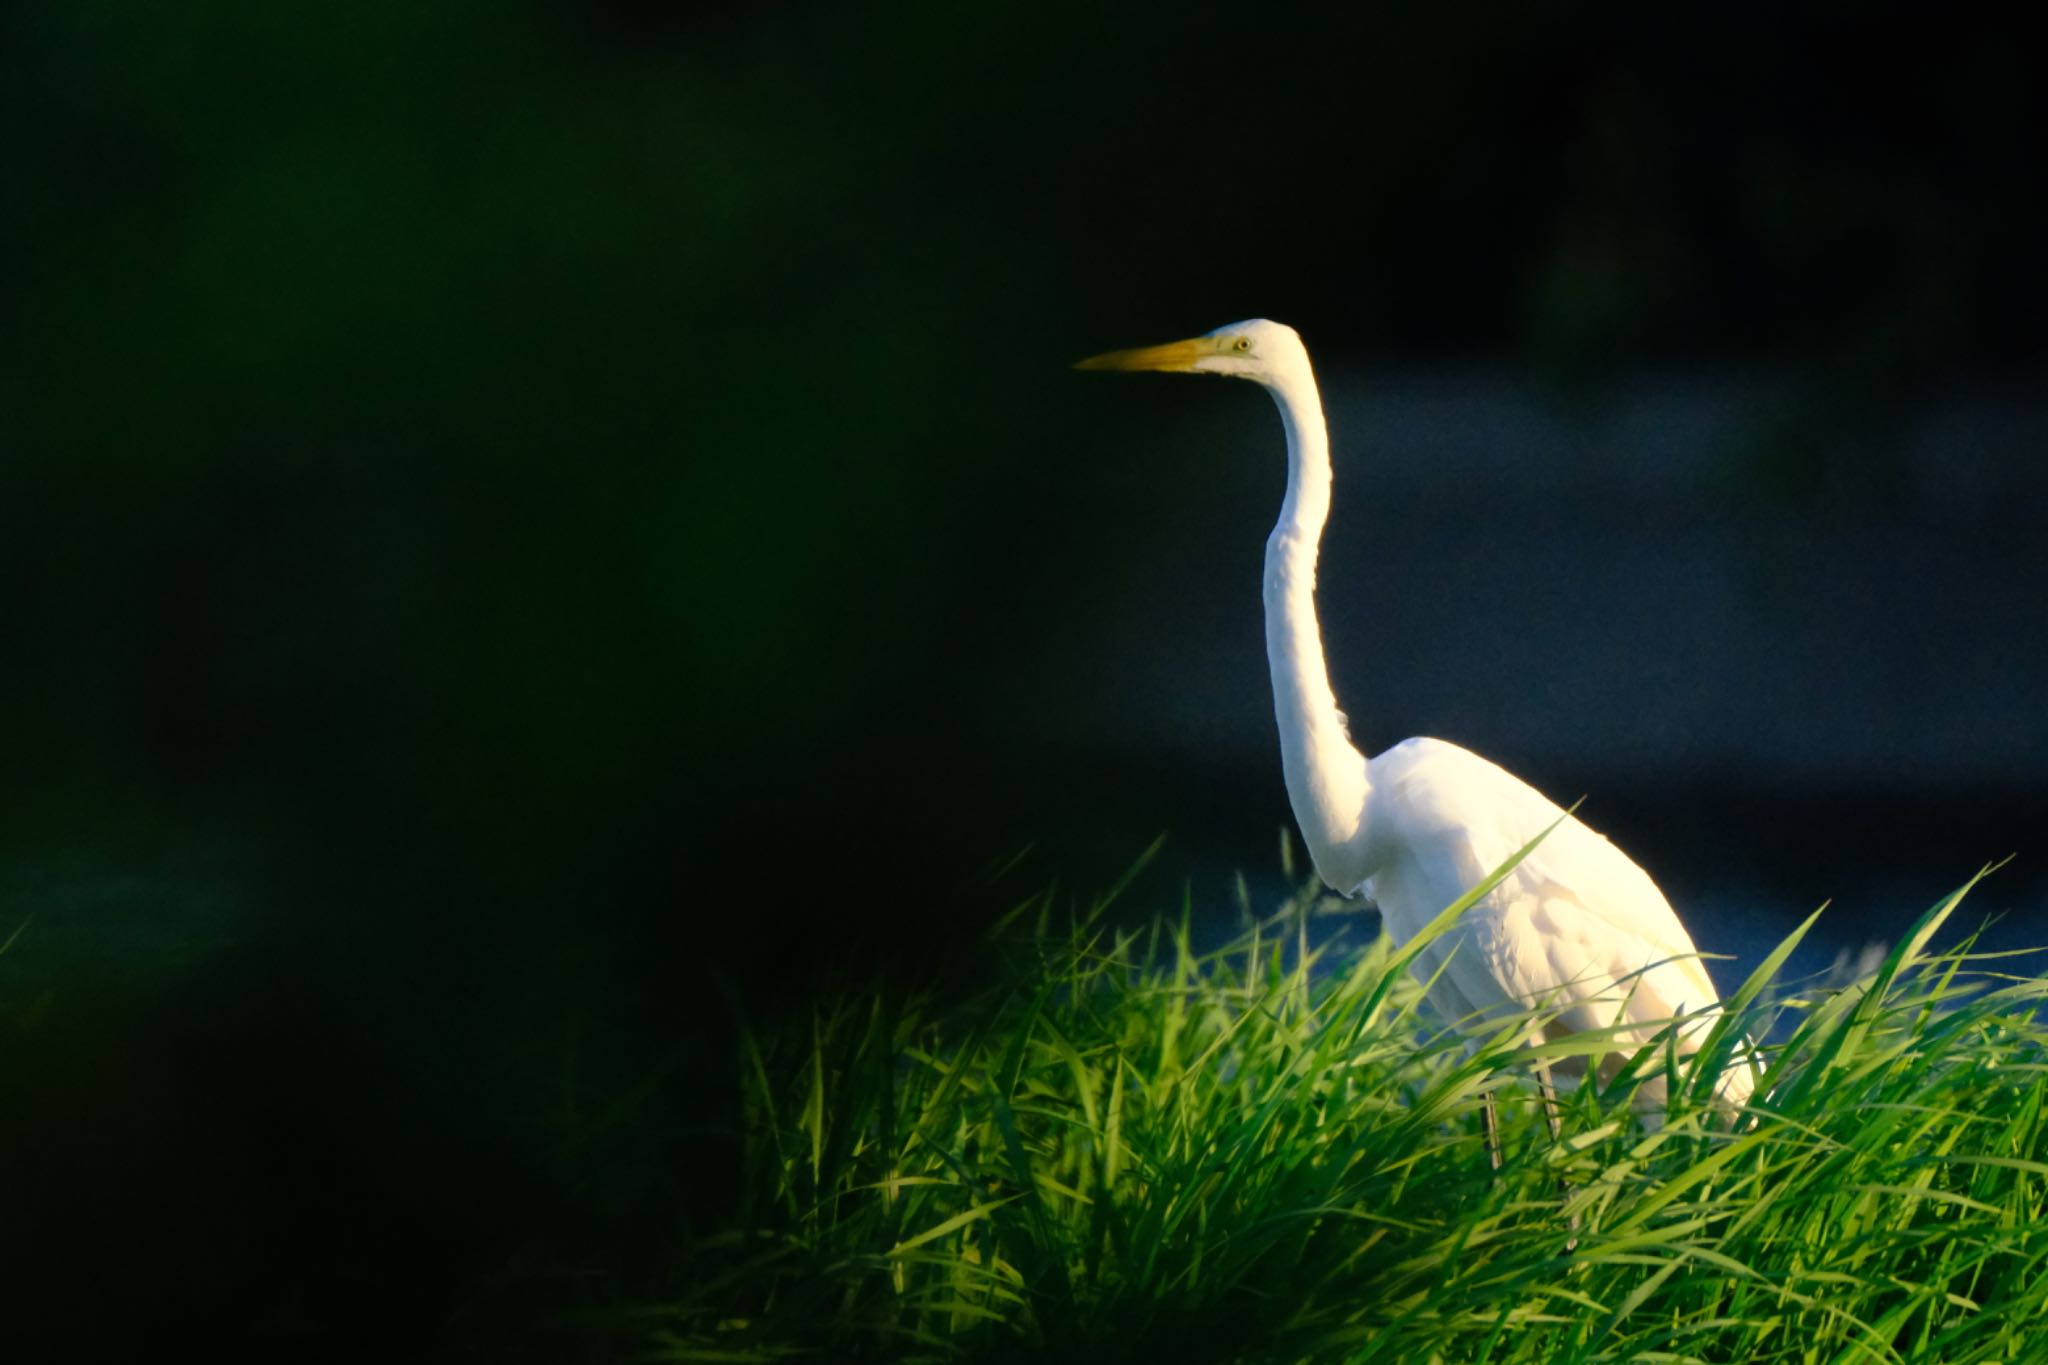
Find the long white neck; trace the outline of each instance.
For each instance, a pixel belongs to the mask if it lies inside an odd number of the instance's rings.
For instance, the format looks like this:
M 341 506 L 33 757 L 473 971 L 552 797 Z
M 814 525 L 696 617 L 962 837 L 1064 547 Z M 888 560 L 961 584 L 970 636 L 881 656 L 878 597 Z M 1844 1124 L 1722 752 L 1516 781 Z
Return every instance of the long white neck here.
M 1320 877 L 1333 888 L 1349 893 L 1374 870 L 1366 822 L 1369 783 L 1365 758 L 1350 740 L 1329 681 L 1314 598 L 1318 543 L 1329 511 L 1332 479 L 1327 430 L 1315 382 L 1304 355 L 1301 365 L 1266 385 L 1279 407 L 1287 437 L 1288 483 L 1281 514 L 1266 547 L 1264 589 L 1267 646 L 1286 785 L 1295 817 Z

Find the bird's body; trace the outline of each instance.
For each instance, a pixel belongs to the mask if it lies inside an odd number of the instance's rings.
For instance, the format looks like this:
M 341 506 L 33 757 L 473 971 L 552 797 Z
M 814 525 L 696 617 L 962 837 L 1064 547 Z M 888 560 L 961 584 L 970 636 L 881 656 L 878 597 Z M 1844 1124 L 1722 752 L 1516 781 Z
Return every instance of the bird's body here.
M 1375 823 L 1385 827 L 1388 851 L 1359 890 L 1379 907 L 1389 936 L 1404 944 L 1435 916 L 1547 828 L 1551 833 L 1448 930 L 1425 946 L 1416 964 L 1432 984 L 1432 1004 L 1450 1020 L 1476 1023 L 1533 1009 L 1555 1011 L 1541 1033 L 1546 1040 L 1619 1025 L 1634 1025 L 1617 1041 L 1640 1046 L 1674 1018 L 1702 1015 L 1719 1001 L 1687 932 L 1649 875 L 1604 837 L 1497 765 L 1452 743 L 1418 737 L 1402 742 L 1370 760 Z
M 1330 504 L 1331 471 L 1327 430 L 1306 349 L 1290 327 L 1257 319 L 1182 342 L 1095 357 L 1081 367 L 1215 373 L 1253 380 L 1268 390 L 1279 408 L 1287 436 L 1288 482 L 1281 513 L 1267 544 L 1264 581 L 1268 657 L 1289 800 L 1319 876 L 1335 890 L 1375 901 L 1389 936 L 1400 945 L 1547 829 L 1544 840 L 1443 934 L 1424 946 L 1414 965 L 1438 1013 L 1469 1028 L 1533 1010 L 1547 1022 L 1535 1031 L 1543 1041 L 1590 1030 L 1612 1029 L 1617 1053 L 1650 1041 L 1677 1019 L 1679 1051 L 1694 1050 L 1719 999 L 1684 927 L 1651 878 L 1613 844 L 1508 771 L 1454 744 L 1432 738 L 1409 739 L 1368 760 L 1353 744 L 1328 680 L 1315 601 L 1317 549 Z M 1746 1066 L 1734 1065 L 1716 1083 L 1721 1099 L 1740 1104 L 1752 1090 Z

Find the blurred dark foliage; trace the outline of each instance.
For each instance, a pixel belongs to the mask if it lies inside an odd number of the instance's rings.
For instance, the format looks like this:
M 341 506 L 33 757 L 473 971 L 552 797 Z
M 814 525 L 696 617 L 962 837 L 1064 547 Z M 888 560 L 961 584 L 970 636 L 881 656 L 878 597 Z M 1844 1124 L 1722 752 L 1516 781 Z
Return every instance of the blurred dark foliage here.
M 0 965 L 0 1189 L 7 1191 L 6 1324 L 83 1350 L 122 1329 L 204 1328 L 220 1348 L 304 1357 L 481 1343 L 562 1357 L 570 1339 L 525 1330 L 555 1309 L 656 1292 L 670 1251 L 716 1218 L 732 1021 L 796 1007 L 835 965 L 901 958 L 972 971 L 957 945 L 1049 875 L 1099 885 L 1168 818 L 1051 740 L 1090 666 L 1070 642 L 1154 480 L 1187 477 L 1144 449 L 1158 403 L 1076 387 L 1063 365 L 1081 353 L 1270 314 L 1360 364 L 1506 354 L 1569 395 L 1641 360 L 1768 360 L 1871 430 L 1909 396 L 1964 374 L 2037 374 L 2043 309 L 2041 92 L 2022 44 L 1984 18 L 1881 5 L 1626 14 L 1595 7 L 1338 6 L 1314 15 L 1193 1 L 1162 11 L 1069 2 L 915 6 L 556 3 L 326 7 L 65 0 L 0 13 L 0 260 L 0 719 L 0 937 L 28 924 Z M 1739 473 L 1762 499 L 1812 485 L 1826 443 L 1785 443 Z M 1242 798 L 1259 832 L 1283 818 L 1276 773 Z M 1021 874 L 986 872 L 1037 840 Z

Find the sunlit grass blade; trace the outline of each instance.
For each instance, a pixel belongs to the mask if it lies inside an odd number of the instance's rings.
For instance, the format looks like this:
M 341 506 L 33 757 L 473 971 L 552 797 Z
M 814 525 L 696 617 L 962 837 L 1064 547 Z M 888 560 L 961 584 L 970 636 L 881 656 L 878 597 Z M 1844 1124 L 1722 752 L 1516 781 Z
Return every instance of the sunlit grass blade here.
M 932 1015 L 924 997 L 884 985 L 821 1000 L 792 1025 L 750 1027 L 738 1053 L 733 1095 L 746 1123 L 737 1224 L 701 1242 L 687 1289 L 628 1321 L 655 1358 L 949 1360 L 1159 1356 L 1218 1361 L 1655 1361 L 2031 1361 L 2048 1311 L 2048 988 L 2001 955 L 1926 948 L 1958 900 L 1936 904 L 1874 973 L 1847 988 L 1772 997 L 1811 917 L 1750 972 L 1689 1062 L 1672 1030 L 1631 1055 L 1616 1076 L 1565 1095 L 1562 1140 L 1552 1141 L 1528 1068 L 1615 1050 L 1618 1030 L 1524 1044 L 1544 1013 L 1488 1020 L 1478 1040 L 1427 1013 L 1412 951 L 1374 940 L 1344 950 L 1303 940 L 1299 902 L 1222 948 L 1197 952 L 1187 903 L 1142 932 L 1036 901 L 1013 921 L 1004 974 Z M 1734 1125 L 1706 1098 L 1715 1068 L 1738 1064 L 1767 1010 L 1780 1011 L 1765 1095 Z M 1690 1068 L 1694 1089 L 1647 1125 L 1635 1087 Z M 1489 1169 L 1471 1112 L 1485 1089 L 1498 1098 L 1505 1165 Z

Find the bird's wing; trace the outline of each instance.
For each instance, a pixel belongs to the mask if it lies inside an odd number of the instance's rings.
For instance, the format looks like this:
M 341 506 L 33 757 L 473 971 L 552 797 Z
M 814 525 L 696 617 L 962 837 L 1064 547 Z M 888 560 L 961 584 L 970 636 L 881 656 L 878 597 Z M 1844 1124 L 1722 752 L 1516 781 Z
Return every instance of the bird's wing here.
M 1461 926 L 1503 991 L 1529 1004 L 1576 983 L 1639 978 L 1629 1016 L 1650 1019 L 1643 1011 L 1668 1006 L 1662 1017 L 1709 1008 L 1718 998 L 1686 930 L 1652 879 L 1612 843 L 1504 769 L 1457 746 L 1438 740 L 1412 739 L 1372 760 L 1374 813 L 1396 853 L 1372 887 L 1398 938 L 1404 938 L 1546 830 L 1550 832 Z
M 1620 978 L 1640 971 L 1642 989 L 1670 997 L 1667 1019 L 1681 1006 L 1690 1014 L 1717 1005 L 1719 996 L 1691 938 L 1650 876 L 1600 834 L 1573 820 L 1576 829 L 1559 828 L 1559 847 L 1553 851 L 1548 840 L 1523 864 L 1542 885 L 1543 920 L 1555 930 L 1560 951 L 1572 951 L 1582 966 L 1596 966 Z M 1632 1009 L 1634 1017 L 1651 1018 Z
M 1567 1031 L 1610 1027 L 1621 1022 L 1660 1025 L 1680 1016 L 1695 1016 L 1719 1003 L 1712 984 L 1688 944 L 1682 948 L 1638 933 L 1627 916 L 1620 922 L 1590 905 L 1581 887 L 1531 880 L 1509 906 L 1509 934 L 1515 941 L 1512 973 L 1518 993 L 1533 1000 L 1560 993 L 1577 1002 L 1559 1018 Z

